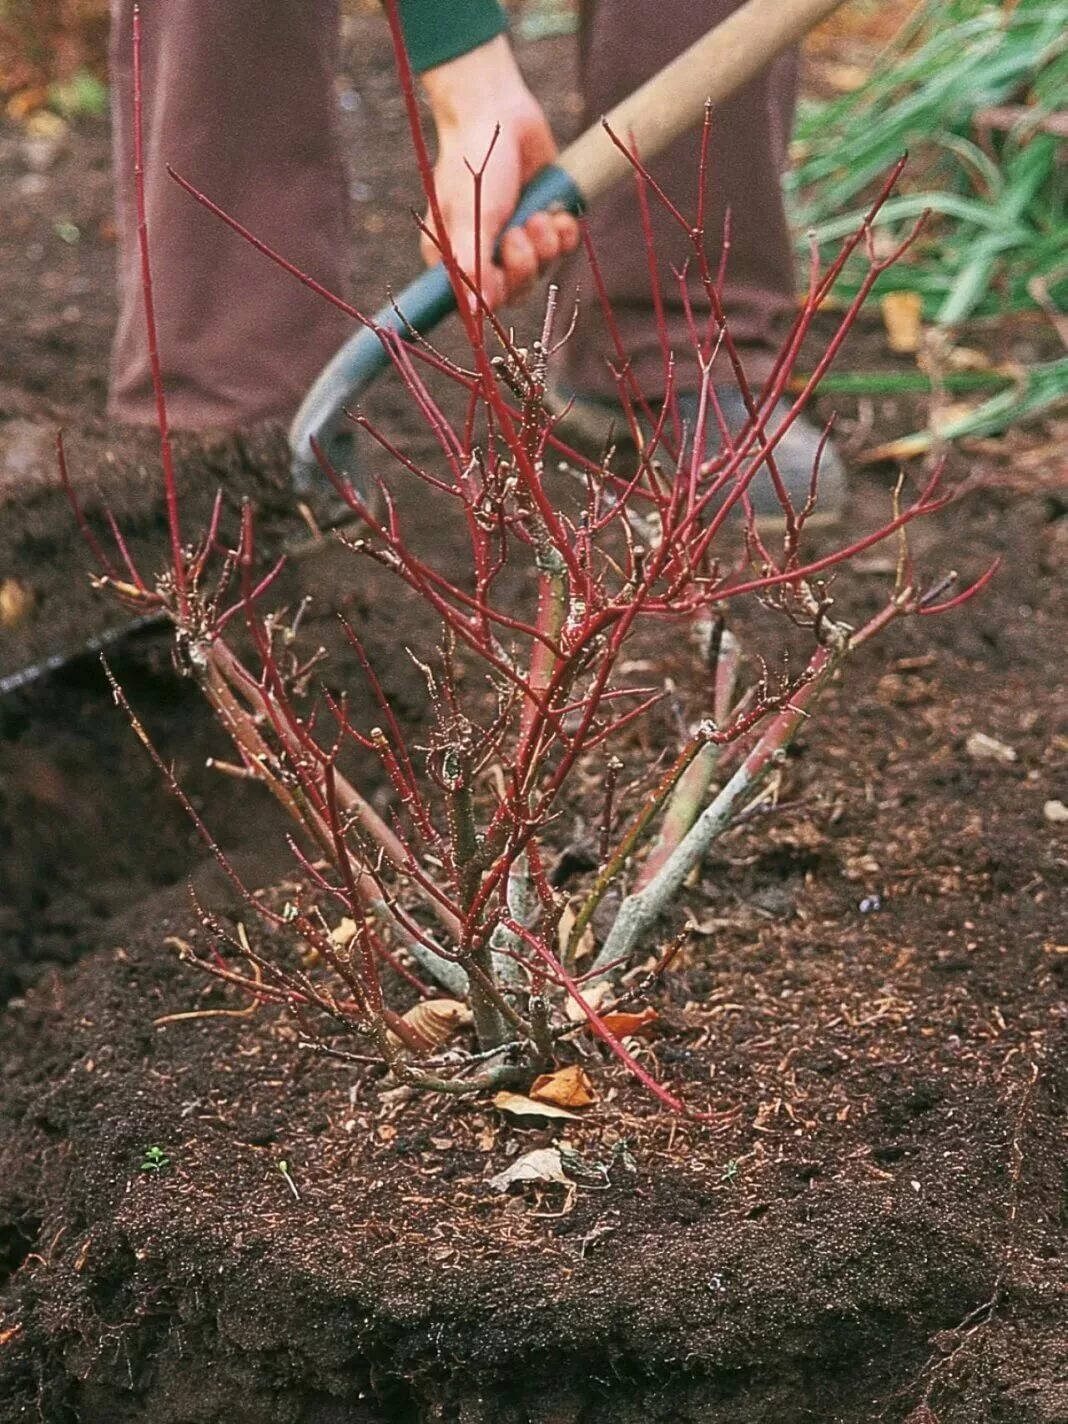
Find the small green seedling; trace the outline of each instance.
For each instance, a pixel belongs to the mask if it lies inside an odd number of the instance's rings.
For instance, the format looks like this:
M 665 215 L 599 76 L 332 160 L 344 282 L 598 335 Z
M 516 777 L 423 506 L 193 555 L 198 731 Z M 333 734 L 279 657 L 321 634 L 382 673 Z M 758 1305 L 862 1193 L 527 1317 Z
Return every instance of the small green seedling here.
M 286 1160 L 282 1160 L 277 1163 L 278 1170 L 285 1180 L 296 1200 L 300 1202 L 300 1197 L 299 1192 L 289 1170 L 288 1164 Z
M 159 1172 L 170 1164 L 170 1159 L 161 1147 L 153 1145 L 145 1149 L 143 1159 L 139 1167 L 142 1172 Z
M 720 1179 L 724 1184 L 732 1184 L 738 1175 L 739 1169 L 739 1164 L 736 1159 L 732 1159 L 727 1162 Z

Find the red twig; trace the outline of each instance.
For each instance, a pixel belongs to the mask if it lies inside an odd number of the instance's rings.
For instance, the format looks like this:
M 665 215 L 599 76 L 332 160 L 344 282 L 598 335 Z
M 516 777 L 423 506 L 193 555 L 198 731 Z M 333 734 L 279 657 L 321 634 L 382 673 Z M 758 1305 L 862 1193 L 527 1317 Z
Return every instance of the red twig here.
M 135 4 L 133 10 L 133 80 L 135 179 L 138 242 L 148 350 L 157 417 L 173 576 L 180 615 L 184 619 L 188 613 L 187 575 L 181 535 L 177 490 L 157 334 L 148 238 L 143 151 L 143 110 L 140 6 Z

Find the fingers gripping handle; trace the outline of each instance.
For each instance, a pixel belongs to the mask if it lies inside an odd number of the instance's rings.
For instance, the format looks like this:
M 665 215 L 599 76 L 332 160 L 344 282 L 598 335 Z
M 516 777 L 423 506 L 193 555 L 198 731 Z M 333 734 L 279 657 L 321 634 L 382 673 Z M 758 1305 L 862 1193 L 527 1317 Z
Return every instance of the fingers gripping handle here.
M 455 294 L 443 264 L 429 268 L 402 290 L 394 302 L 377 312 L 368 326 L 360 328 L 334 355 L 306 396 L 291 425 L 289 436 L 296 479 L 317 468 L 311 440 L 324 447 L 345 423 L 345 411 L 389 363 L 388 349 L 378 332 L 391 333 L 406 340 L 427 334 L 455 309 Z M 577 185 L 565 170 L 552 164 L 541 170 L 524 190 L 507 228 L 524 224 L 535 213 L 550 208 L 563 208 L 578 215 L 585 207 Z

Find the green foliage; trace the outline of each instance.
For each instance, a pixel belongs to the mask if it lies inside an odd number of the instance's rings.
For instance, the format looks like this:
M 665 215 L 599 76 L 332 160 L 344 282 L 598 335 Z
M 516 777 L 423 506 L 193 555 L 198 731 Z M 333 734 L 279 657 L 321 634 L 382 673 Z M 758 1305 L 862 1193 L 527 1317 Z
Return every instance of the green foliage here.
M 1041 130 L 1044 119 L 1068 106 L 1068 0 L 1022 0 L 1012 9 L 993 0 L 929 0 L 862 87 L 840 99 L 804 105 L 797 130 L 798 161 L 788 181 L 798 228 L 813 231 L 821 244 L 831 244 L 857 227 L 870 186 L 907 150 L 912 156 L 911 172 L 922 175 L 923 189 L 893 198 L 881 212 L 877 231 L 899 238 L 926 208 L 933 212 L 930 227 L 907 258 L 881 277 L 876 292 L 908 289 L 922 296 L 925 319 L 952 327 L 970 318 L 1033 308 L 1032 282 L 1040 281 L 1057 307 L 1068 306 L 1068 249 L 1063 219 L 1068 206 L 1068 178 L 1063 139 Z M 1020 117 L 1005 131 L 982 125 L 983 111 L 1008 104 L 1021 107 Z M 845 271 L 838 291 L 844 298 L 856 290 L 862 269 L 855 265 Z
M 995 393 L 972 410 L 938 431 L 942 440 L 996 435 L 1023 421 L 1060 407 L 1068 400 L 1068 358 L 1061 358 L 1010 374 L 1006 369 L 981 372 L 947 372 L 939 378 L 941 390 L 955 394 L 994 389 Z M 934 389 L 929 375 L 918 371 L 861 371 L 832 373 L 820 384 L 823 394 L 887 396 L 919 393 L 928 394 Z M 910 437 L 914 450 L 930 448 L 934 440 L 933 433 L 929 431 Z
M 1068 401 L 1068 357 L 1030 367 L 1021 384 L 1000 392 L 964 415 L 941 428 L 937 435 L 943 441 L 999 435 L 1010 427 L 1059 407 Z M 915 437 L 917 450 L 931 447 L 936 437 L 929 431 Z
M 48 106 L 69 120 L 76 120 L 82 118 L 99 118 L 106 114 L 108 106 L 108 90 L 106 85 L 90 71 L 82 69 L 66 80 L 53 82 L 48 88 Z

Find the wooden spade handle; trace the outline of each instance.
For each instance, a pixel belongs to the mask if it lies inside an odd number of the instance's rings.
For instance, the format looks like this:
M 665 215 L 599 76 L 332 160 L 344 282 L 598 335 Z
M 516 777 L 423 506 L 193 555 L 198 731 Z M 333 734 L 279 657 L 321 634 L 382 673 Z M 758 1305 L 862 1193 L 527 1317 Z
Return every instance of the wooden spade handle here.
M 677 137 L 700 123 L 706 102 L 717 103 L 735 93 L 782 52 L 798 42 L 812 28 L 841 5 L 845 0 L 749 0 L 616 106 L 605 117 L 604 122 L 622 143 L 635 146 L 643 162 L 658 154 Z M 575 182 L 587 204 L 632 170 L 626 156 L 617 149 L 600 123 L 589 128 L 562 152 L 557 161 Z M 665 0 L 665 25 L 670 23 L 671 0 Z

